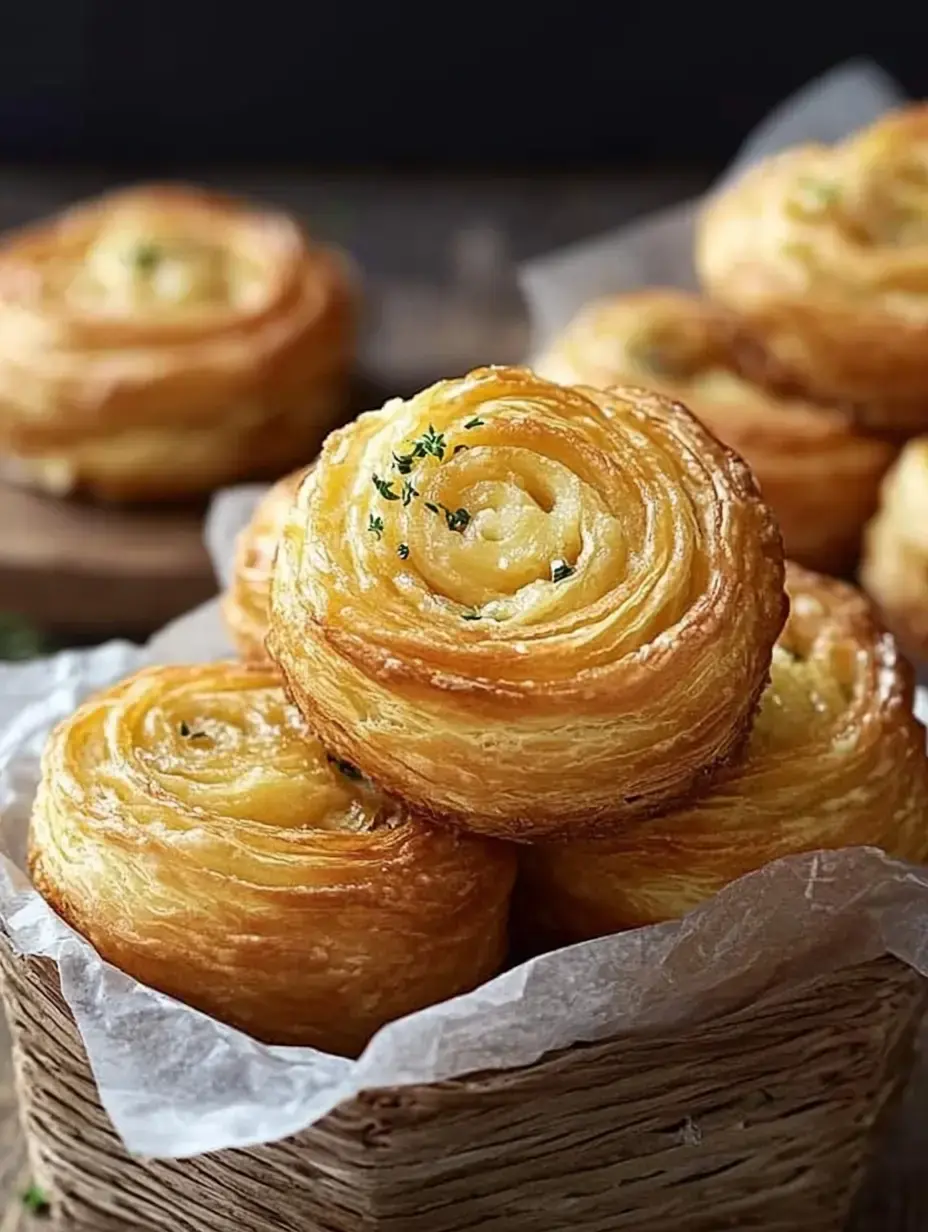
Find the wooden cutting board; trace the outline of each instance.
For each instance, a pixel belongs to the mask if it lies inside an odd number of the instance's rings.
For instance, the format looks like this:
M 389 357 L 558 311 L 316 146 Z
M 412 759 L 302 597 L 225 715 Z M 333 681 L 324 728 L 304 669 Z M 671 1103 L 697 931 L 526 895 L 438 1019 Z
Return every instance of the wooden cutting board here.
M 14 612 L 56 636 L 69 640 L 102 640 L 110 636 L 145 637 L 173 617 L 212 596 L 217 586 L 202 540 L 202 509 L 113 510 L 42 497 L 0 481 L 0 611 Z

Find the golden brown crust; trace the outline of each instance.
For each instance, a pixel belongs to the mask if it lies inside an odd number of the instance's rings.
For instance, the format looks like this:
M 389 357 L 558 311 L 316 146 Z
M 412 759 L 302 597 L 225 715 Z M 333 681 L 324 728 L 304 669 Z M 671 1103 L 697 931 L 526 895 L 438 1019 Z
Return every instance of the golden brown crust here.
M 503 960 L 514 859 L 504 846 L 427 827 L 390 806 L 374 789 L 337 769 L 285 699 L 275 671 L 258 665 L 217 664 L 149 669 L 88 701 L 53 734 L 44 754 L 42 780 L 33 812 L 29 859 L 33 881 L 46 900 L 109 961 L 138 979 L 266 1041 L 356 1054 L 380 1026 L 406 1013 L 468 990 L 495 973 Z
M 880 479 L 896 454 L 893 444 L 860 433 L 850 412 L 813 405 L 797 398 L 780 397 L 740 376 L 727 319 L 704 300 L 677 290 L 654 289 L 609 298 L 590 304 L 536 362 L 536 371 L 550 379 L 605 388 L 620 382 L 647 386 L 686 405 L 716 435 L 748 461 L 780 523 L 787 555 L 805 566 L 836 574 L 849 569 L 856 562 L 863 525 L 876 508 Z
M 532 847 L 524 852 L 514 916 L 516 930 L 533 949 L 561 945 L 681 916 L 733 880 L 781 857 L 803 852 L 854 846 L 876 846 L 896 857 L 922 863 L 928 858 L 928 770 L 924 730 L 912 714 L 913 675 L 863 596 L 851 586 L 789 566 L 787 580 L 793 608 L 775 655 L 772 676 L 743 764 L 729 770 L 703 798 L 684 808 L 623 830 L 607 842 Z
M 305 468 L 287 475 L 270 488 L 257 506 L 250 522 L 237 538 L 232 582 L 222 598 L 222 612 L 225 624 L 234 645 L 244 659 L 257 662 L 268 660 L 265 642 L 267 634 L 271 573 L 278 542 L 298 487 L 305 473 Z
M 745 465 L 681 407 L 641 389 L 570 389 L 542 380 L 525 369 L 491 368 L 435 385 L 408 402 L 397 400 L 330 436 L 314 472 L 302 483 L 280 542 L 272 586 L 270 654 L 283 670 L 292 695 L 324 742 L 417 812 L 481 832 L 524 842 L 551 835 L 601 834 L 695 792 L 742 743 L 767 676 L 772 646 L 785 618 L 782 547 L 776 526 Z
M 0 441 L 5 473 L 44 489 L 120 501 L 178 499 L 248 475 L 276 474 L 310 458 L 343 409 L 354 337 L 355 295 L 349 270 L 338 254 L 309 242 L 288 216 L 193 188 L 156 186 L 133 189 L 80 205 L 50 221 L 10 235 L 0 249 Z
M 907 654 L 918 662 L 928 663 L 928 437 L 908 443 L 884 482 L 880 510 L 867 527 L 861 569 L 862 584 L 880 608 L 885 619 Z
M 837 146 L 802 146 L 765 160 L 711 200 L 703 213 L 696 246 L 697 267 L 705 290 L 737 317 L 764 355 L 768 373 L 822 398 L 855 404 L 859 415 L 872 426 L 909 429 L 928 426 L 928 105 L 904 108 Z

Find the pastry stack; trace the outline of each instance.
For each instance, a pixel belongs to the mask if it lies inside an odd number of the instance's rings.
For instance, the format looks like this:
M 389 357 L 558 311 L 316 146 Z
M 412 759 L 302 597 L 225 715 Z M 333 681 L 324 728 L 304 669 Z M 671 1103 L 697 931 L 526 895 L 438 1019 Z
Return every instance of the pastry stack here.
M 614 297 L 588 306 L 537 362 L 536 369 L 554 379 L 605 385 L 619 380 L 640 382 L 683 402 L 749 462 L 779 519 L 789 557 L 811 568 L 842 576 L 855 569 L 865 524 L 878 508 L 881 481 L 904 442 L 928 431 L 928 106 L 906 107 L 838 146 L 798 146 L 759 164 L 711 198 L 696 229 L 695 264 L 705 298 L 661 289 Z M 883 508 L 867 535 L 862 578 L 914 655 L 928 657 L 928 522 L 915 516 L 914 488 L 928 501 L 924 445 L 915 443 L 883 489 Z
M 341 255 L 310 240 L 287 214 L 194 188 L 151 185 L 114 193 L 6 237 L 0 247 L 0 474 L 49 494 L 123 503 L 181 501 L 250 476 L 274 477 L 314 455 L 327 432 L 343 419 L 354 340 L 355 281 Z
M 381 1024 L 474 987 L 519 956 L 681 915 L 740 875 L 789 853 L 866 844 L 915 862 L 928 858 L 928 773 L 923 730 L 912 716 L 912 673 L 857 590 L 785 562 L 779 529 L 746 464 L 677 402 L 635 386 L 581 387 L 548 381 L 525 369 L 487 368 L 383 406 L 330 435 L 316 464 L 271 491 L 243 537 L 224 611 L 242 660 L 149 669 L 88 701 L 51 736 L 32 820 L 29 863 L 36 888 L 102 955 L 133 976 L 263 1040 L 356 1055 Z

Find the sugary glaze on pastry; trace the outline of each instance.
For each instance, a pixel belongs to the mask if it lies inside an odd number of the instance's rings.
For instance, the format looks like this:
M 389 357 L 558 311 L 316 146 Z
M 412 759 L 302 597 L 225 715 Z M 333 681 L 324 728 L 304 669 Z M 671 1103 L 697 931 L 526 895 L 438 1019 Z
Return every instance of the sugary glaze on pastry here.
M 151 186 L 118 193 L 74 208 L 51 221 L 10 235 L 0 249 L 0 445 L 8 474 L 58 494 L 81 490 L 108 500 L 169 499 L 197 493 L 243 476 L 281 470 L 311 456 L 341 410 L 354 334 L 354 293 L 347 267 L 337 254 L 310 243 L 288 216 L 192 188 Z
M 862 595 L 851 586 L 790 566 L 787 584 L 792 603 L 791 615 L 774 653 L 772 676 L 743 763 L 728 770 L 699 802 L 623 830 L 607 842 L 532 847 L 524 852 L 517 900 L 518 930 L 536 946 L 559 945 L 678 917 L 732 881 L 777 858 L 810 850 L 874 845 L 897 857 L 923 863 L 928 856 L 928 771 L 924 730 L 912 714 L 912 674 Z
M 108 960 L 131 975 L 265 1041 L 356 1054 L 379 1026 L 399 1016 L 469 989 L 495 973 L 503 959 L 514 858 L 504 846 L 428 827 L 396 810 L 349 766 L 330 760 L 285 697 L 276 674 L 270 668 L 221 662 L 207 665 L 151 668 L 91 699 L 55 731 L 46 749 L 30 835 L 30 870 L 37 889 Z
M 410 401 L 395 400 L 332 435 L 290 509 L 274 568 L 269 646 L 294 698 L 324 742 L 421 814 L 497 836 L 528 841 L 550 835 L 610 834 L 618 825 L 692 795 L 741 748 L 766 679 L 772 647 L 786 614 L 779 532 L 746 467 L 683 409 L 641 389 L 572 389 L 543 380 L 526 369 L 490 368 L 432 386 Z
M 876 425 L 900 429 L 928 424 L 928 105 L 907 106 L 837 146 L 801 146 L 762 162 L 711 200 L 703 215 L 696 247 L 697 267 L 706 291 L 739 319 L 760 348 L 755 356 L 769 379 L 795 383 L 816 396 L 855 403 L 858 415 Z
M 656 289 L 605 298 L 586 307 L 534 365 L 540 374 L 567 384 L 585 384 L 605 388 L 622 382 L 650 387 L 667 397 L 683 402 L 707 427 L 748 462 L 779 521 L 787 554 L 803 565 L 838 574 L 856 561 L 862 527 L 876 507 L 880 480 L 896 453 L 891 443 L 861 434 L 849 412 L 815 405 L 765 390 L 739 373 L 727 321 L 706 301 L 677 290 Z
M 271 573 L 279 538 L 304 471 L 300 470 L 285 477 L 269 489 L 256 508 L 249 525 L 238 535 L 232 582 L 221 600 L 224 622 L 236 648 L 244 659 L 258 661 L 266 659 L 265 641 L 268 629 L 268 613 Z
M 918 663 L 928 663 L 928 437 L 909 442 L 883 484 L 881 506 L 866 530 L 861 571 L 861 582 L 876 602 L 906 653 Z

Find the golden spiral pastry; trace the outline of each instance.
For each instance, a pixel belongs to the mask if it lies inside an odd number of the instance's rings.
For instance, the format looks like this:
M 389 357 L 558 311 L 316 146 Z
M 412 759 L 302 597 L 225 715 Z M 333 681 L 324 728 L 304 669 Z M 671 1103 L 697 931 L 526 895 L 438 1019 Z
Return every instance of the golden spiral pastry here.
M 928 774 L 924 730 L 912 714 L 913 690 L 911 671 L 897 653 L 893 639 L 880 628 L 866 599 L 852 587 L 790 565 L 786 577 L 793 608 L 774 655 L 772 674 L 744 761 L 726 772 L 707 795 L 681 809 L 627 828 L 606 842 L 537 847 L 525 850 L 517 896 L 517 930 L 535 946 L 561 945 L 681 916 L 735 879 L 783 856 L 822 849 L 873 845 L 898 858 L 921 862 L 928 859 Z
M 881 507 L 866 529 L 861 570 L 862 583 L 876 603 L 906 653 L 917 662 L 928 663 L 928 441 L 927 437 L 909 441 L 883 485 Z
M 696 247 L 697 268 L 706 291 L 736 316 L 759 348 L 749 349 L 768 379 L 797 386 L 821 398 L 854 403 L 859 417 L 877 427 L 909 429 L 928 425 L 928 105 L 904 108 L 835 147 L 812 145 L 792 149 L 762 162 L 711 200 L 701 220 Z
M 57 218 L 9 236 L 0 249 L 0 452 L 6 474 L 59 495 L 77 492 L 115 501 L 179 499 L 249 475 L 276 474 L 310 458 L 343 409 L 354 334 L 354 293 L 347 267 L 336 253 L 309 242 L 287 215 L 191 188 L 151 186 L 115 194 L 71 209 Z
M 103 957 L 130 975 L 262 1040 L 355 1055 L 381 1025 L 411 1011 L 464 992 L 494 974 L 503 960 L 514 859 L 506 846 L 429 827 L 395 809 L 349 767 L 335 765 L 286 699 L 275 672 L 265 666 L 223 663 L 148 669 L 86 702 L 56 730 L 46 748 L 30 834 L 30 870 L 36 887 L 61 916 L 89 940 Z
M 280 536 L 298 487 L 306 470 L 300 470 L 284 477 L 272 486 L 258 504 L 248 525 L 237 537 L 233 578 L 221 601 L 224 622 L 235 647 L 244 659 L 258 661 L 267 659 L 265 640 L 267 636 L 271 573 Z
M 643 385 L 684 404 L 715 434 L 748 462 L 780 523 L 787 555 L 802 565 L 838 574 L 856 562 L 862 528 L 876 507 L 880 480 L 896 453 L 892 444 L 858 432 L 849 413 L 770 393 L 739 374 L 725 320 L 708 302 L 678 290 L 654 289 L 607 298 L 588 305 L 534 365 L 540 374 L 567 384 L 585 384 L 605 388 L 620 383 Z
M 324 742 L 413 809 L 436 820 L 514 840 L 613 832 L 618 824 L 694 794 L 742 746 L 767 676 L 772 646 L 785 618 L 781 538 L 747 468 L 683 409 L 641 389 L 600 390 L 564 388 L 519 368 L 489 368 L 436 384 L 406 403 L 398 399 L 333 434 L 298 492 L 282 535 L 273 576 L 269 652 L 282 669 L 293 697 Z

